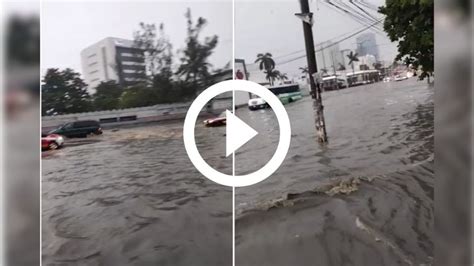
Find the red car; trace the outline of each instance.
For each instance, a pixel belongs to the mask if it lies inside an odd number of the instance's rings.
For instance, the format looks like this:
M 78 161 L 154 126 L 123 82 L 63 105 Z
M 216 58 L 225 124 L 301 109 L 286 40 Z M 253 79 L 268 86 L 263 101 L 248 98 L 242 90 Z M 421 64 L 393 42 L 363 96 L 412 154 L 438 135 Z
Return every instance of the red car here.
M 56 134 L 47 134 L 49 135 L 43 134 L 41 140 L 41 147 L 43 151 L 46 150 L 54 150 L 59 148 L 63 146 L 64 142 L 64 137 L 60 135 Z
M 226 125 L 226 117 L 216 117 L 218 118 L 213 118 L 205 120 L 204 123 L 207 127 L 215 127 L 222 126 Z

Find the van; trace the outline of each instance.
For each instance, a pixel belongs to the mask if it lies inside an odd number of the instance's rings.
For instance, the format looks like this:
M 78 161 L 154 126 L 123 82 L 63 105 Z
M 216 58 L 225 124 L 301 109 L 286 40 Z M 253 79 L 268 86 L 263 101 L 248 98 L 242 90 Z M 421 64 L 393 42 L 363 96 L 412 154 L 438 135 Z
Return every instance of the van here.
M 97 135 L 102 134 L 102 130 L 99 122 L 92 120 L 86 120 L 82 121 L 78 121 L 67 123 L 48 133 L 53 134 L 57 134 L 65 136 L 70 138 L 77 137 L 86 137 L 91 134 Z

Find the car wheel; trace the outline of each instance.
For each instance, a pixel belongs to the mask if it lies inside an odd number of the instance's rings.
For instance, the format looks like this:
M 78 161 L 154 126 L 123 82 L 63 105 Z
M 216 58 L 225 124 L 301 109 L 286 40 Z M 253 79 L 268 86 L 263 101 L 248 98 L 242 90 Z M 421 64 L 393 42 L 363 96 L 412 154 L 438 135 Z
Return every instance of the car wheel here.
M 59 145 L 55 142 L 53 142 L 48 145 L 48 146 L 50 150 L 55 150 L 59 148 Z

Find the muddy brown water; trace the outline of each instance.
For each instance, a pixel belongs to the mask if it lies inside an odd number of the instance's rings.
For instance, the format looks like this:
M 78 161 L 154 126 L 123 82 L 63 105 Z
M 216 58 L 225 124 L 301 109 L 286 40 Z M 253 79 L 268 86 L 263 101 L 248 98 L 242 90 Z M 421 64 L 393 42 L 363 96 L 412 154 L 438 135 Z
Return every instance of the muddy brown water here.
M 324 93 L 323 98 L 329 143 L 322 146 L 317 144 L 312 120 L 312 106 L 309 98 L 287 106 L 292 128 L 292 139 L 290 149 L 283 165 L 268 179 L 253 186 L 236 189 L 236 265 L 429 265 L 433 262 L 434 198 L 434 176 L 433 87 L 412 79 L 401 82 L 379 83 Z M 277 123 L 266 124 L 267 131 L 274 132 L 271 137 L 260 138 L 256 144 L 260 151 L 260 156 L 246 156 L 245 151 L 237 155 L 241 172 L 249 172 L 248 165 L 261 165 L 273 154 L 278 128 Z M 242 112 L 241 117 L 257 128 L 261 124 L 252 121 L 265 121 L 273 114 L 266 112 Z
M 433 227 L 433 88 L 411 79 L 395 83 L 381 83 L 324 93 L 324 102 L 329 143 L 321 147 L 315 140 L 311 99 L 307 98 L 286 106 L 292 125 L 292 142 L 285 162 L 270 178 L 254 186 L 236 189 L 236 265 L 403 265 L 429 263 L 433 255 L 432 233 Z M 182 139 L 182 121 L 106 131 L 102 136 L 84 140 L 70 140 L 64 149 L 43 153 L 42 170 L 42 257 L 44 265 L 232 265 L 232 191 L 203 178 L 192 165 L 185 152 Z M 244 108 L 237 110 L 237 115 L 257 130 L 259 135 L 236 152 L 236 174 L 252 172 L 265 164 L 275 151 L 278 140 L 278 124 L 271 109 L 251 112 Z M 198 124 L 196 131 L 196 142 L 203 157 L 212 166 L 225 173 L 231 173 L 231 161 L 225 157 L 225 128 L 206 128 Z M 343 181 L 361 177 L 351 194 L 337 193 L 331 196 L 325 193 Z

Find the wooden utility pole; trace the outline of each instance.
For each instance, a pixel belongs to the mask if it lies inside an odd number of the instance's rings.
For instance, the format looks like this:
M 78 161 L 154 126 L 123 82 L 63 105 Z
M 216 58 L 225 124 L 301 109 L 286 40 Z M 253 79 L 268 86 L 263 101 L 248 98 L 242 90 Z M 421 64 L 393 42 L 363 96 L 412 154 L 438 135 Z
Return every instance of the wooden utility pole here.
M 317 65 L 316 61 L 313 37 L 312 30 L 312 14 L 309 9 L 309 5 L 308 0 L 299 0 L 301 7 L 301 14 L 295 14 L 303 20 L 303 26 L 307 59 L 308 69 L 310 81 L 311 94 L 314 100 L 313 103 L 313 107 L 315 115 L 315 123 L 317 136 L 319 142 L 323 143 L 327 143 L 327 137 L 324 117 L 322 101 L 321 94 L 321 88 L 319 82 L 316 82 L 314 76 L 317 72 Z

